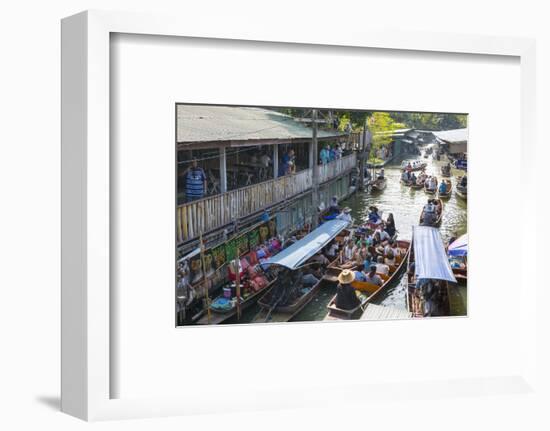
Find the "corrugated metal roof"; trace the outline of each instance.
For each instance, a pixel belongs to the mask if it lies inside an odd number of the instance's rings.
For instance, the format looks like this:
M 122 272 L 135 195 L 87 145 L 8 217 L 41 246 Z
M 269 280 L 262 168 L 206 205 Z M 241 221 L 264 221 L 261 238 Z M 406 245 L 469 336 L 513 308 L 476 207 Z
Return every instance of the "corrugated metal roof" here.
M 468 128 L 459 129 L 449 130 L 444 131 L 432 132 L 434 136 L 443 141 L 452 143 L 467 142 L 468 140 Z
M 213 142 L 220 141 L 247 141 L 312 139 L 312 130 L 289 116 L 276 111 L 261 108 L 195 105 L 177 105 L 177 143 Z M 318 138 L 323 139 L 345 135 L 344 133 L 318 130 Z

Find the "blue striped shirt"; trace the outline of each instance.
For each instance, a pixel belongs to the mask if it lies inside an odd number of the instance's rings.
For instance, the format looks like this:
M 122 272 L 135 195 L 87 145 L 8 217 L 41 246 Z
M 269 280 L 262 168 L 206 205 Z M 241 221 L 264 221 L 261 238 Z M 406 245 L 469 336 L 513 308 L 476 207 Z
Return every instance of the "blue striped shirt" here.
M 203 197 L 205 191 L 204 188 L 204 181 L 206 180 L 206 176 L 202 168 L 198 167 L 196 168 L 192 168 L 187 172 L 186 181 L 186 194 L 188 198 L 197 199 Z

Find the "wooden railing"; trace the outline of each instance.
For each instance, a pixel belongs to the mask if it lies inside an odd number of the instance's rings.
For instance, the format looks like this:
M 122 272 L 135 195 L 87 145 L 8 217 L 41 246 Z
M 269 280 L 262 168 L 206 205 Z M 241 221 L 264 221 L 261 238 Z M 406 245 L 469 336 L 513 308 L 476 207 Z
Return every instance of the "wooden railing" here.
M 201 232 L 205 233 L 230 223 L 235 220 L 269 207 L 276 203 L 292 197 L 306 191 L 312 187 L 312 169 L 307 169 L 294 174 L 281 177 L 199 200 L 180 205 L 177 209 L 177 242 L 181 243 L 198 237 Z M 319 182 L 322 183 L 352 169 L 356 164 L 356 157 L 354 153 L 343 158 L 324 165 L 319 166 Z
M 356 154 L 352 152 L 352 154 L 336 160 L 327 164 L 319 165 L 319 183 L 323 183 L 335 177 L 344 172 L 348 171 L 352 169 L 356 166 L 357 162 Z

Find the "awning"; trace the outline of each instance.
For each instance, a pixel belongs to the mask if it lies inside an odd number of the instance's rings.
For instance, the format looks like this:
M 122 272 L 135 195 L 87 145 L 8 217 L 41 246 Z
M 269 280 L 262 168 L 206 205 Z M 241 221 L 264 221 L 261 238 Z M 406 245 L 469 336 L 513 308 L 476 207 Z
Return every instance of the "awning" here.
M 413 242 L 415 262 L 415 274 L 417 278 L 428 279 L 446 280 L 455 283 L 456 281 L 449 263 L 448 259 L 439 230 L 436 228 L 424 226 L 413 226 Z
M 449 245 L 448 250 L 448 254 L 451 256 L 467 256 L 468 250 L 468 234 L 464 234 L 456 240 L 453 243 Z
M 265 268 L 272 264 L 284 266 L 292 270 L 297 268 L 304 263 L 324 247 L 344 229 L 348 226 L 349 222 L 342 220 L 335 219 L 324 223 L 319 227 L 301 239 L 272 257 L 266 260 L 261 266 Z

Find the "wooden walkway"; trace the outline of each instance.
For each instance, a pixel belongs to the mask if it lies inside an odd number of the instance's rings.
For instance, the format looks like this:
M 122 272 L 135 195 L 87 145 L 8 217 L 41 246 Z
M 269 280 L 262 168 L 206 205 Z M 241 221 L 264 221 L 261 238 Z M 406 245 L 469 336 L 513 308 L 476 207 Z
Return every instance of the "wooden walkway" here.
M 360 320 L 387 320 L 408 319 L 412 318 L 412 314 L 408 311 L 404 309 L 400 309 L 392 306 L 383 306 L 369 303 L 362 316 Z

